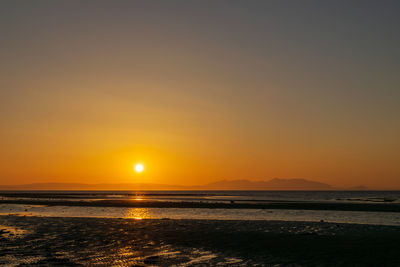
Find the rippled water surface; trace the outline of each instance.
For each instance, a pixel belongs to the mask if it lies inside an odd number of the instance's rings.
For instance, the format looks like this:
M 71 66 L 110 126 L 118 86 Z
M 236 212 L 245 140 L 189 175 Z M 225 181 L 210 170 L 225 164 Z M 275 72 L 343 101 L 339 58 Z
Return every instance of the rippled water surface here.
M 400 213 L 384 212 L 341 211 L 310 210 L 250 209 L 225 209 L 187 208 L 132 208 L 110 207 L 90 207 L 56 206 L 21 205 L 5 204 L 0 206 L 0 214 L 4 215 L 9 214 L 15 214 L 29 216 L 62 217 L 87 217 L 110 218 L 158 219 L 168 218 L 171 219 L 199 219 L 222 220 L 273 220 L 296 221 L 320 221 L 344 223 L 372 224 L 379 225 L 400 225 Z
M 400 225 L 400 213 L 392 212 L 337 211 L 319 210 L 239 209 L 178 208 L 140 208 L 106 207 L 60 206 L 45 206 L 47 200 L 82 201 L 118 200 L 154 201 L 171 202 L 192 202 L 225 203 L 233 202 L 238 203 L 298 202 L 362 203 L 395 204 L 399 203 L 400 191 L 24 191 L 6 192 L 0 192 L 0 199 L 7 200 L 29 199 L 42 201 L 44 205 L 7 204 L 0 204 L 0 215 L 15 214 L 29 216 L 68 217 L 128 218 L 143 219 L 160 219 L 164 218 L 175 219 L 199 219 L 222 220 L 274 220 L 297 221 L 319 221 L 385 225 Z

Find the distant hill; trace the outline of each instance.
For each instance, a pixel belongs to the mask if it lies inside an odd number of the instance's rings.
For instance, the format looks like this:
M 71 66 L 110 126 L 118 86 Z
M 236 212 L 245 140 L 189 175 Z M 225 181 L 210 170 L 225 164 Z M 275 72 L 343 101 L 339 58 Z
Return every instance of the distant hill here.
M 266 181 L 260 181 L 238 180 L 233 180 L 229 181 L 225 180 L 212 183 L 203 186 L 204 189 L 221 190 L 284 190 L 334 190 L 335 188 L 328 184 L 308 180 L 299 178 L 289 179 L 285 179 L 276 178 Z
M 347 188 L 347 190 L 352 191 L 365 191 L 370 190 L 368 187 L 364 186 L 353 186 L 355 187 L 351 187 Z
M 160 184 L 137 184 L 133 183 L 115 184 L 92 184 L 70 183 L 37 183 L 21 185 L 0 185 L 0 190 L 63 190 L 124 190 L 368 190 L 368 188 L 362 186 L 349 188 L 346 189 L 334 187 L 328 184 L 323 183 L 300 178 L 288 179 L 273 178 L 273 179 L 265 181 L 233 180 L 222 180 L 204 185 L 194 186 L 184 186 Z
M 3 190 L 100 190 L 98 191 L 105 190 L 184 190 L 185 187 L 171 185 L 157 184 L 135 184 L 131 183 L 117 184 L 93 184 L 71 183 L 32 183 L 34 184 L 12 185 L 0 185 L 0 191 Z

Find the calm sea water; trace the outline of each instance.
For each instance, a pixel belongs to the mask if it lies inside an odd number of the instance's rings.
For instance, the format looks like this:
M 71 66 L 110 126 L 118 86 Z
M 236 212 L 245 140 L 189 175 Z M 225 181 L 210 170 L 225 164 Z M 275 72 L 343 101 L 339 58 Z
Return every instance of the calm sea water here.
M 153 201 L 190 201 L 223 202 L 237 201 L 238 202 L 263 202 L 284 201 L 307 202 L 311 201 L 318 202 L 360 202 L 364 203 L 379 202 L 385 202 L 400 203 L 400 191 L 13 191 L 0 191 L 0 199 L 2 193 L 13 194 L 12 198 L 31 198 L 36 199 L 41 198 L 70 200 L 71 201 L 121 199 L 119 200 L 133 199 L 137 199 Z M 11 196 L 3 196 L 4 199 Z
M 275 220 L 298 221 L 318 221 L 323 220 L 327 222 L 350 223 L 385 225 L 400 225 L 400 213 L 388 212 L 335 211 L 316 210 L 240 209 L 167 208 L 80 207 L 66 206 L 25 205 L 3 204 L 0 208 L 0 214 L 15 214 L 29 216 L 74 217 L 128 218 L 139 219 L 202 219 L 225 220 Z M 241 203 L 252 202 L 250 203 L 281 202 L 287 201 L 300 202 L 337 202 L 380 203 L 384 205 L 388 203 L 400 203 L 400 191 L 139 191 L 72 191 L 12 192 L 8 191 L 6 196 L 0 193 L 2 199 L 39 199 L 43 200 L 50 199 L 77 201 L 107 200 L 116 199 L 124 200 L 128 199 L 156 201 L 228 202 L 233 201 Z

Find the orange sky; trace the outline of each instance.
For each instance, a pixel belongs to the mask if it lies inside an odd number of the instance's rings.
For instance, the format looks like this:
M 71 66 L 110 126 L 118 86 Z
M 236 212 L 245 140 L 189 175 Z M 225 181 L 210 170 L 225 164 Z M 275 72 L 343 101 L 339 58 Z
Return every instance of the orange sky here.
M 73 3 L 68 1 L 57 4 L 50 2 L 3 3 L 0 13 L 2 35 L 5 41 L 1 43 L 0 84 L 0 184 L 19 184 L 43 182 L 119 183 L 134 182 L 192 185 L 203 184 L 222 179 L 266 180 L 274 177 L 289 178 L 304 178 L 340 186 L 364 185 L 379 189 L 400 189 L 400 125 L 398 117 L 400 112 L 398 39 L 394 41 L 390 26 L 398 18 L 387 5 L 384 17 L 371 6 L 365 18 L 359 14 L 356 7 L 323 9 L 322 14 L 309 17 L 319 8 L 317 4 L 295 9 L 283 5 L 253 4 L 244 9 L 240 6 L 211 3 L 205 8 L 202 4 L 102 2 Z M 139 160 L 145 164 L 147 170 L 139 175 L 133 172 L 132 165 Z M 366 24 L 372 19 L 381 21 L 373 28 Z M 349 29 L 358 29 L 356 38 Z M 343 25 L 331 23 L 340 18 Z

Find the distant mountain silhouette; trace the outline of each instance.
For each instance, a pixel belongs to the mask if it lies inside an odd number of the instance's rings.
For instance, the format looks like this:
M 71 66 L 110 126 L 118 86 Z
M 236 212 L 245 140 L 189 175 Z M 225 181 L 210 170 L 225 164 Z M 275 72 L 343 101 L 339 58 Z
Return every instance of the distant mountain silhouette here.
M 357 191 L 363 191 L 370 190 L 368 187 L 364 186 L 355 186 L 347 188 L 347 190 L 354 191 L 352 190 Z
M 71 183 L 32 183 L 34 184 L 12 185 L 0 185 L 0 191 L 3 190 L 100 190 L 98 191 L 105 190 L 184 190 L 186 187 L 172 185 L 156 184 L 136 184 L 132 183 L 114 184 L 93 184 Z
M 63 190 L 130 190 L 367 190 L 369 189 L 363 186 L 348 188 L 342 188 L 334 187 L 328 184 L 323 183 L 300 178 L 288 179 L 273 178 L 273 179 L 265 181 L 233 180 L 222 180 L 204 185 L 192 186 L 166 185 L 167 184 L 137 184 L 133 183 L 115 184 L 92 184 L 70 183 L 37 183 L 21 185 L 0 185 L 0 190 Z
M 229 181 L 225 180 L 212 183 L 208 184 L 204 186 L 205 189 L 222 190 L 285 190 L 331 190 L 336 189 L 328 184 L 308 180 L 299 178 L 291 179 L 286 179 L 274 178 L 267 181 L 260 181 L 238 180 L 233 180 Z

